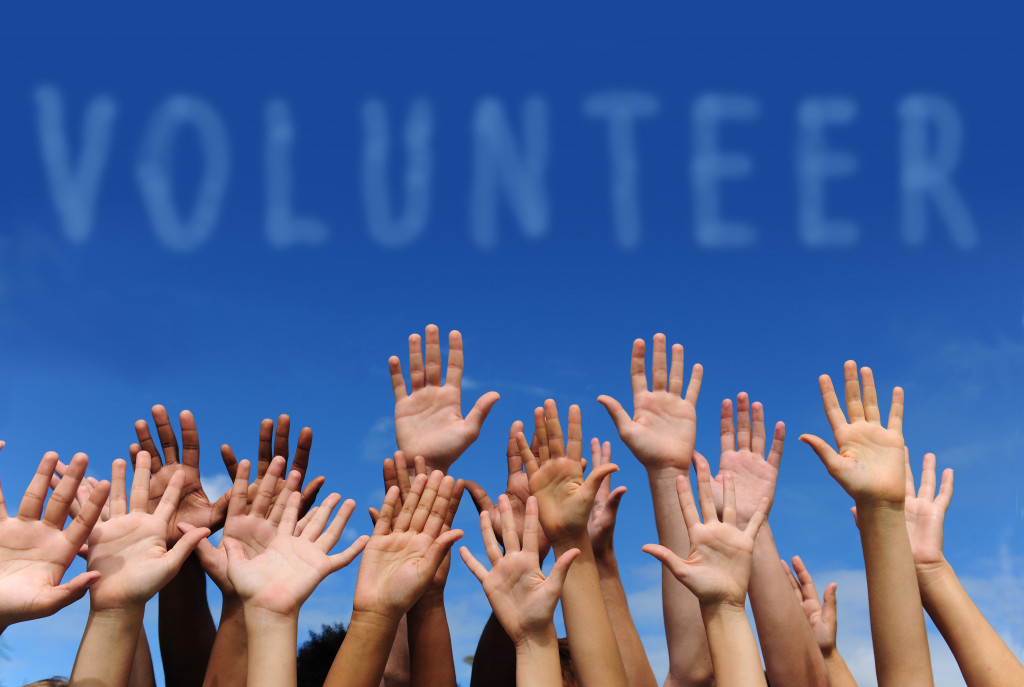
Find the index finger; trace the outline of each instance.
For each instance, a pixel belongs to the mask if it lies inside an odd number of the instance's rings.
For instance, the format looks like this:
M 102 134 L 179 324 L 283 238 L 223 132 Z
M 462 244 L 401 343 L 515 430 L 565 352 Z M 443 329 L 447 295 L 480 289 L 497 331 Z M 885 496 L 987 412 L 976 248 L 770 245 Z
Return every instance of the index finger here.
M 152 415 L 156 426 L 157 434 L 163 449 L 163 459 L 165 465 L 179 462 L 179 448 L 178 441 L 170 422 L 168 414 L 164 406 L 158 404 L 152 407 Z
M 283 457 L 287 461 L 290 455 L 289 450 L 290 417 L 286 414 L 280 414 L 277 423 L 274 441 L 274 455 Z
M 548 452 L 550 458 L 558 458 L 565 456 L 565 446 L 562 431 L 557 412 L 557 407 L 554 399 L 547 399 L 544 403 L 544 408 L 545 426 L 548 442 Z
M 183 464 L 191 467 L 198 468 L 200 451 L 198 433 L 193 415 L 189 410 L 185 410 L 180 413 L 179 419 L 182 437 L 182 460 Z

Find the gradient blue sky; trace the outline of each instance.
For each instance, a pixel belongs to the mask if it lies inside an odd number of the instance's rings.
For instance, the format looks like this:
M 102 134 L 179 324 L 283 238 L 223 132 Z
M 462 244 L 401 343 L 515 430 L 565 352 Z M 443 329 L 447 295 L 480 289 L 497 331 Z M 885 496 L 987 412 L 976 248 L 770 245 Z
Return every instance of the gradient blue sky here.
M 241 457 L 253 454 L 260 419 L 283 412 L 315 431 L 311 470 L 360 505 L 349 534 L 368 532 L 365 508 L 381 499 L 380 461 L 395 448 L 387 356 L 406 353 L 406 336 L 430 323 L 463 331 L 466 353 L 465 408 L 491 388 L 503 396 L 454 473 L 500 491 L 508 426 L 548 397 L 582 406 L 585 434 L 612 440 L 616 484 L 627 484 L 616 544 L 638 626 L 661 676 L 667 669 L 656 564 L 638 550 L 656 537 L 643 470 L 621 443 L 596 396 L 608 392 L 629 407 L 630 342 L 662 330 L 705 367 L 697 448 L 716 462 L 719 402 L 743 390 L 790 429 L 772 521 L 782 555 L 801 554 L 820 583 L 840 581 L 840 645 L 863 684 L 873 684 L 860 547 L 845 495 L 796 435 L 828 432 L 815 382 L 821 372 L 839 375 L 847 358 L 872 366 L 881 387 L 904 386 L 907 393 L 906 435 L 915 463 L 926 450 L 957 471 L 956 491 L 946 530 L 946 553 L 1018 656 L 1024 649 L 1019 387 L 1024 378 L 1023 206 L 1024 100 L 1016 85 L 1021 60 L 1020 14 L 1005 3 L 724 2 L 276 3 L 6 3 L 1 10 L 0 299 L 6 320 L 0 339 L 7 377 L 0 393 L 0 470 L 8 503 L 16 502 L 43 451 L 88 452 L 98 478 L 133 439 L 132 423 L 155 403 L 195 412 L 204 450 L 201 469 L 212 484 L 227 486 L 216 447 L 229 442 Z M 203 101 L 220 121 L 229 167 L 205 238 L 179 251 L 157 228 L 137 181 L 157 113 L 175 95 Z M 405 208 L 407 111 L 417 97 L 433 112 L 425 223 L 406 244 L 391 248 L 373 235 L 366 197 L 364 103 L 375 98 L 388 110 L 391 212 Z M 908 242 L 902 213 L 909 134 L 899 108 L 917 93 L 938 97 L 955 112 L 961 136 L 949 180 L 966 221 L 927 201 L 923 242 Z M 488 98 L 503 105 L 515 153 L 528 159 L 521 106 L 532 97 L 540 100 L 547 144 L 535 180 L 546 205 L 510 202 L 499 186 L 496 243 L 481 248 L 472 198 L 485 198 L 477 138 Z M 749 159 L 749 175 L 719 182 L 719 216 L 752 227 L 746 246 L 712 246 L 724 234 L 698 230 L 701 197 L 694 182 L 707 141 L 696 134 L 713 93 L 743 98 L 757 113 L 718 124 L 718 148 Z M 91 211 L 58 212 L 40 131 L 61 131 L 74 167 L 82 149 L 84 113 L 100 94 L 117 108 Z M 274 98 L 288 105 L 293 123 L 291 199 L 293 212 L 326 225 L 322 242 L 275 247 L 266 232 L 265 107 Z M 13 627 L 1 639 L 0 681 L 11 686 L 70 670 L 87 609 L 81 603 L 44 622 Z M 819 140 L 855 165 L 824 182 L 824 217 L 857 224 L 851 242 L 816 247 L 802 234 L 808 122 L 814 111 L 837 118 Z M 635 123 L 630 154 L 611 162 L 607 121 L 587 115 L 587 100 L 607 92 L 631 92 L 656 109 Z M 471 654 L 487 608 L 477 581 L 456 562 L 448 594 L 457 657 Z M 171 195 L 181 216 L 189 216 L 208 159 L 187 125 L 169 147 Z M 304 626 L 348 618 L 355 566 L 326 581 L 303 609 Z M 638 243 L 621 245 L 611 183 L 613 169 L 632 171 Z M 458 520 L 471 550 L 481 551 L 475 512 L 467 498 Z M 962 684 L 947 651 L 935 645 L 937 683 Z M 61 126 L 49 130 L 40 94 L 63 103 Z M 925 151 L 950 144 L 949 131 L 926 130 Z M 83 241 L 68 238 L 75 221 L 88 228 Z

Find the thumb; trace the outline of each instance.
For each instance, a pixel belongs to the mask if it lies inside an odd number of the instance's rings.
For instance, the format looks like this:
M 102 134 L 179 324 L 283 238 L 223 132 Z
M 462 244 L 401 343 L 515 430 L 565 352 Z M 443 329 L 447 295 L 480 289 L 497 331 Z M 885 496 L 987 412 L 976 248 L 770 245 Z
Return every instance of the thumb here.
M 584 482 L 583 487 L 583 492 L 588 502 L 593 503 L 604 479 L 619 469 L 617 465 L 609 463 L 594 467 L 594 468 Z
M 202 527 L 193 529 L 183 535 L 165 555 L 170 564 L 177 570 L 184 562 L 187 557 L 195 550 L 199 543 L 211 534 L 210 528 Z
M 611 492 L 606 503 L 605 507 L 613 516 L 617 515 L 617 511 L 622 498 L 628 489 L 624 486 L 620 486 Z
M 855 521 L 855 526 L 859 527 L 859 523 L 856 506 L 854 506 L 850 508 L 850 509 Z
M 662 563 L 678 580 L 682 581 L 687 576 L 687 570 L 682 560 L 668 548 L 661 545 L 651 544 L 647 544 L 642 547 L 642 551 L 651 555 Z
M 91 586 L 100 579 L 100 573 L 96 571 L 88 571 L 73 578 L 66 583 L 53 588 L 48 596 L 47 605 L 51 614 L 82 598 Z
M 579 549 L 574 548 L 566 551 L 556 560 L 550 574 L 548 575 L 546 584 L 554 586 L 560 596 L 569 569 L 574 560 L 581 554 Z
M 838 584 L 834 582 L 828 585 L 824 593 L 824 601 L 822 609 L 822 619 L 831 626 L 835 626 L 837 621 L 837 600 L 836 595 Z
M 477 483 L 471 480 L 465 480 L 465 489 L 470 493 L 478 513 L 485 511 L 493 511 L 494 505 L 485 490 Z
M 477 434 L 480 430 L 483 423 L 495 403 L 499 400 L 500 396 L 497 392 L 492 391 L 486 393 L 478 399 L 470 412 L 465 419 L 468 424 L 472 427 Z
M 612 397 L 605 395 L 600 395 L 597 399 L 605 408 L 614 424 L 621 437 L 623 433 L 632 421 L 630 415 L 625 411 L 620 403 Z
M 808 445 L 812 448 L 829 471 L 831 472 L 835 466 L 838 456 L 834 449 L 825 441 L 817 436 L 808 434 L 804 434 L 799 437 L 800 441 Z

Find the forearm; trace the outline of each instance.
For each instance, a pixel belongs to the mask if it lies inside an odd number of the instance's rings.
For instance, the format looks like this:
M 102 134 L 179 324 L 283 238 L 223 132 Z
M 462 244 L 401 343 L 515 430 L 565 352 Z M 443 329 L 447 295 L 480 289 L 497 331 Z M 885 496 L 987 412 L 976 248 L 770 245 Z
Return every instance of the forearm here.
M 324 687 L 375 687 L 379 685 L 400 620 L 401 615 L 389 615 L 365 611 L 353 611 L 345 639 L 325 681 Z
M 824 656 L 830 687 L 858 687 L 855 679 L 845 661 L 842 657 L 838 649 L 833 649 L 828 655 Z
M 925 624 L 902 504 L 858 504 L 857 508 L 867 580 L 870 621 L 877 676 L 880 687 L 904 687 L 933 684 Z
M 250 606 L 244 610 L 248 647 L 247 672 L 246 683 L 247 687 L 287 687 L 297 685 L 297 671 L 296 667 L 298 614 L 286 616 Z
M 128 687 L 156 687 L 155 674 L 150 647 L 144 626 L 140 630 L 129 679 Z
M 93 687 L 98 684 L 107 687 L 127 686 L 142 626 L 144 607 L 90 612 L 86 627 L 69 682 L 71 687 Z
M 188 557 L 178 573 L 158 594 L 159 617 L 158 626 L 162 662 L 167 684 L 171 687 L 199 687 L 203 683 L 216 632 L 207 601 L 206 588 L 206 576 L 195 553 Z
M 953 653 L 966 683 L 972 687 L 985 687 L 1010 684 L 1024 684 L 1024 667 L 984 617 L 967 594 L 949 563 L 944 561 L 940 564 L 917 572 L 923 605 Z
M 662 574 L 662 592 L 664 620 L 669 657 L 669 674 L 665 681 L 666 687 L 685 687 L 714 684 L 714 677 L 710 653 L 697 598 L 663 566 L 659 566 Z M 690 546 L 686 528 L 679 505 L 679 498 L 676 486 L 676 477 L 683 473 L 677 469 L 648 473 L 659 543 L 683 558 L 688 557 Z
M 756 643 L 743 606 L 721 605 L 702 607 L 702 616 L 708 640 L 714 671 L 716 687 L 749 687 L 766 684 Z
M 525 638 L 515 645 L 515 687 L 560 687 L 563 683 L 562 678 L 557 636 L 553 623 L 546 632 Z
M 571 548 L 578 548 L 581 552 L 569 569 L 562 591 L 562 608 L 570 650 L 580 683 L 589 687 L 625 687 L 628 683 L 625 670 L 618 649 L 608 613 L 603 602 L 598 572 L 588 535 L 585 531 L 581 537 L 554 542 L 555 559 Z
M 515 681 L 516 667 L 516 648 L 514 642 L 509 637 L 493 613 L 489 617 L 481 634 L 474 656 L 470 687 L 512 687 Z
M 607 610 L 621 658 L 627 673 L 630 687 L 656 687 L 657 683 L 656 679 L 628 608 L 628 602 L 620 577 L 613 549 L 609 548 L 596 556 L 601 591 Z
M 409 687 L 411 678 L 410 671 L 410 651 L 407 615 L 402 617 L 394 638 L 385 667 L 380 687 Z
M 427 592 L 413 607 L 407 615 L 410 662 L 410 680 L 412 687 L 455 687 L 456 680 L 450 633 L 444 605 L 443 592 Z
M 246 683 L 248 656 L 248 644 L 243 605 L 236 595 L 225 595 L 222 606 L 221 618 L 210 656 L 204 682 L 204 687 L 245 687 Z
M 756 535 L 748 592 L 766 669 L 770 683 L 782 685 L 802 685 L 828 687 L 829 679 L 824 660 L 803 610 L 792 595 L 792 588 L 779 562 L 780 558 L 767 520 Z

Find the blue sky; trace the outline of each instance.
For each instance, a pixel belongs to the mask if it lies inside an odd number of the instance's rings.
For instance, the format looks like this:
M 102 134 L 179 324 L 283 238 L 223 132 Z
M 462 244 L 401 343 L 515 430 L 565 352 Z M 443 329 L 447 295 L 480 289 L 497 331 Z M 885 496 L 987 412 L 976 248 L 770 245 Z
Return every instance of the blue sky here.
M 406 337 L 431 322 L 463 331 L 466 353 L 465 408 L 491 388 L 503 396 L 454 473 L 500 491 L 508 426 L 548 398 L 581 405 L 585 433 L 612 440 L 616 484 L 627 484 L 616 545 L 638 625 L 660 675 L 667 669 L 656 564 L 638 550 L 655 536 L 644 472 L 621 443 L 596 396 L 608 392 L 629 407 L 628 360 L 632 339 L 663 331 L 706 369 L 698 412 L 698 448 L 715 462 L 720 401 L 745 390 L 790 432 L 771 521 L 783 555 L 801 554 L 820 584 L 840 580 L 840 646 L 863 684 L 873 683 L 860 549 L 845 495 L 796 435 L 827 432 L 815 379 L 851 358 L 872 366 L 881 387 L 906 387 L 906 436 L 915 462 L 928 450 L 958 475 L 946 533 L 947 555 L 1018 655 L 1024 650 L 1020 423 L 1016 392 L 1024 378 L 1024 209 L 1018 199 L 1024 179 L 1024 98 L 1012 87 L 1021 58 L 1017 13 L 998 3 L 731 3 L 710 3 L 431 3 L 279 3 L 18 4 L 0 10 L 3 106 L 0 110 L 0 298 L 5 316 L 0 348 L 8 365 L 0 400 L 1 472 L 7 501 L 16 501 L 43 451 L 88 452 L 96 476 L 133 441 L 132 423 L 156 403 L 196 413 L 206 479 L 226 486 L 216 446 L 229 442 L 241 458 L 254 452 L 259 420 L 283 412 L 315 431 L 311 469 L 360 505 L 350 533 L 368 532 L 365 507 L 380 503 L 380 462 L 394 449 L 387 356 L 406 353 Z M 69 670 L 87 609 L 82 603 L 52 619 L 7 630 L 0 679 L 11 685 Z M 478 583 L 456 562 L 448 593 L 457 658 L 472 653 L 486 607 Z M 304 608 L 304 625 L 347 619 L 355 567 L 329 578 Z M 474 509 L 467 500 L 458 519 L 471 550 L 481 550 Z M 935 647 L 938 683 L 960 684 L 950 658 Z

